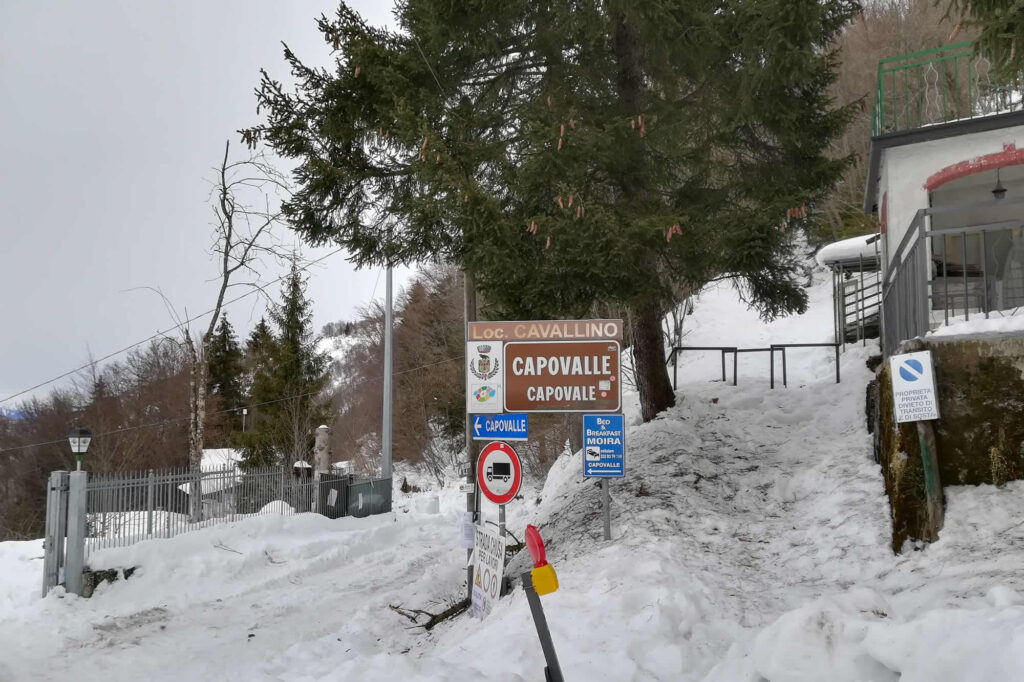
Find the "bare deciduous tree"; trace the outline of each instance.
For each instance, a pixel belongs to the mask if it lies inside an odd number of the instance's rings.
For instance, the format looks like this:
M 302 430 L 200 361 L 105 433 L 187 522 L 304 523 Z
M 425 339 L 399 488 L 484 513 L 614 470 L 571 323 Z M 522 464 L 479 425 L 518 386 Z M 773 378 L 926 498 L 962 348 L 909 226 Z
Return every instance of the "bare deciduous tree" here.
M 189 462 L 194 471 L 199 471 L 203 449 L 209 346 L 220 317 L 228 289 L 238 286 L 258 286 L 259 273 L 255 266 L 265 257 L 280 258 L 283 252 L 274 239 L 273 229 L 280 219 L 279 200 L 271 195 L 288 192 L 288 186 L 285 177 L 270 165 L 262 153 L 252 154 L 240 161 L 229 162 L 229 142 L 225 142 L 223 159 L 216 171 L 216 178 L 211 194 L 211 202 L 215 218 L 211 253 L 217 258 L 219 271 L 217 295 L 206 328 L 195 338 L 186 321 L 181 327 L 189 369 Z M 201 512 L 201 495 L 193 494 L 191 501 L 191 514 L 196 519 Z M 255 281 L 239 282 L 234 279 L 240 273 L 249 273 L 256 277 Z M 198 490 L 198 482 L 192 487 Z

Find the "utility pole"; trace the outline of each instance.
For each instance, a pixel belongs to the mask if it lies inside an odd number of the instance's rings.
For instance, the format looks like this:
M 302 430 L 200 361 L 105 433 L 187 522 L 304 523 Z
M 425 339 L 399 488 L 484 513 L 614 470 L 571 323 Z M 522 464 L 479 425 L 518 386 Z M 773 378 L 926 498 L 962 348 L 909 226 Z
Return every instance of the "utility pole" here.
M 386 273 L 384 353 L 383 402 L 382 447 L 382 457 L 381 478 L 390 478 L 392 474 L 392 412 L 393 402 L 392 398 L 393 376 L 393 331 L 392 268 L 389 261 Z

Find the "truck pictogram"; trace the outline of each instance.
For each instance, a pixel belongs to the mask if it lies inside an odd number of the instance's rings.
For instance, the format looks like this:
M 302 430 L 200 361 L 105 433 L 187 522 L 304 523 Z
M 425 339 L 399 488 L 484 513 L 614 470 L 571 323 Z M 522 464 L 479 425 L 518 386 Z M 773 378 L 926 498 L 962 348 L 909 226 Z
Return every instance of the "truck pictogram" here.
M 490 482 L 496 478 L 500 479 L 504 482 L 508 482 L 512 475 L 511 466 L 511 462 L 496 462 L 487 467 L 486 474 L 488 482 Z

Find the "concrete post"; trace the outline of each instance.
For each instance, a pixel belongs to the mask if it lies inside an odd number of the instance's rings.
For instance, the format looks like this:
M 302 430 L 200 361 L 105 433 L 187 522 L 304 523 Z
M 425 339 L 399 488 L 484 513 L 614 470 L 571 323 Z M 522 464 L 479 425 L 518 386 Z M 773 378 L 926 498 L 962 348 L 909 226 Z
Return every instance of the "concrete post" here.
M 315 440 L 315 468 L 316 472 L 329 473 L 331 464 L 328 445 L 329 441 L 329 427 L 325 425 L 321 425 L 316 429 Z
M 65 569 L 65 587 L 68 592 L 78 595 L 82 594 L 84 562 L 84 549 L 86 528 L 87 472 L 83 471 L 70 472 L 69 479 L 68 516 L 67 533 L 67 548 Z
M 321 482 L 323 474 L 329 474 L 331 465 L 328 445 L 329 439 L 329 427 L 322 425 L 316 428 L 314 452 L 314 478 L 313 501 L 313 511 L 325 515 L 327 515 L 326 502 L 323 498 Z

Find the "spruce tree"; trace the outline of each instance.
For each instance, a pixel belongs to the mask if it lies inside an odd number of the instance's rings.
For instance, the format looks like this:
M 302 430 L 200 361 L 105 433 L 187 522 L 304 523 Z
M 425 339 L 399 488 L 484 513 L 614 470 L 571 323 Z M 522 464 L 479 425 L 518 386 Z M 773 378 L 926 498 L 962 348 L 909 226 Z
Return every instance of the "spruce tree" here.
M 212 447 L 229 447 L 233 440 L 232 433 L 241 427 L 241 409 L 244 402 L 242 352 L 232 327 L 224 315 L 209 340 L 206 349 L 206 408 L 207 412 L 204 442 Z
M 253 362 L 253 375 L 249 393 L 251 424 L 242 440 L 246 464 L 257 466 L 291 462 L 306 458 L 312 446 L 314 429 L 328 418 L 326 403 L 321 395 L 329 377 L 329 357 L 318 351 L 313 331 L 311 303 L 306 296 L 306 282 L 297 263 L 293 259 L 289 276 L 283 282 L 280 302 L 271 306 L 269 314 L 273 329 L 262 320 L 250 337 L 248 350 Z
M 718 277 L 737 277 L 745 298 L 768 318 L 805 309 L 790 237 L 780 227 L 789 209 L 810 205 L 832 186 L 847 161 L 828 159 L 823 152 L 849 119 L 849 109 L 832 110 L 827 88 L 834 78 L 835 60 L 828 45 L 859 5 L 849 0 L 685 0 L 652 2 L 409 0 L 396 5 L 399 33 L 371 27 L 343 3 L 334 19 L 321 18 L 318 27 L 337 55 L 334 71 L 308 68 L 286 47 L 284 55 L 299 83 L 293 94 L 266 73 L 256 95 L 267 122 L 242 133 L 248 143 L 265 140 L 280 154 L 300 162 L 293 175 L 299 190 L 283 206 L 294 229 L 310 244 L 338 243 L 350 249 L 357 264 L 406 263 L 436 258 L 456 263 L 474 277 L 492 316 L 511 318 L 587 316 L 604 304 L 626 304 L 644 419 L 675 403 L 666 369 L 660 318 L 673 301 Z
M 232 409 L 240 406 L 243 400 L 242 378 L 243 372 L 242 361 L 243 355 L 233 328 L 224 315 L 211 339 L 208 351 L 208 365 L 207 386 L 208 394 L 221 397 L 223 409 Z
M 262 317 L 256 325 L 246 341 L 245 362 L 251 373 L 252 365 L 258 362 L 258 358 L 262 357 L 269 348 L 273 341 L 273 335 L 267 322 L 265 317 Z
M 1024 68 L 1024 2 L 1001 0 L 947 0 L 947 10 L 950 15 L 966 17 L 968 26 L 977 32 L 977 36 L 973 42 L 977 50 L 991 61 L 994 75 L 1001 82 L 1008 83 L 1019 79 Z

